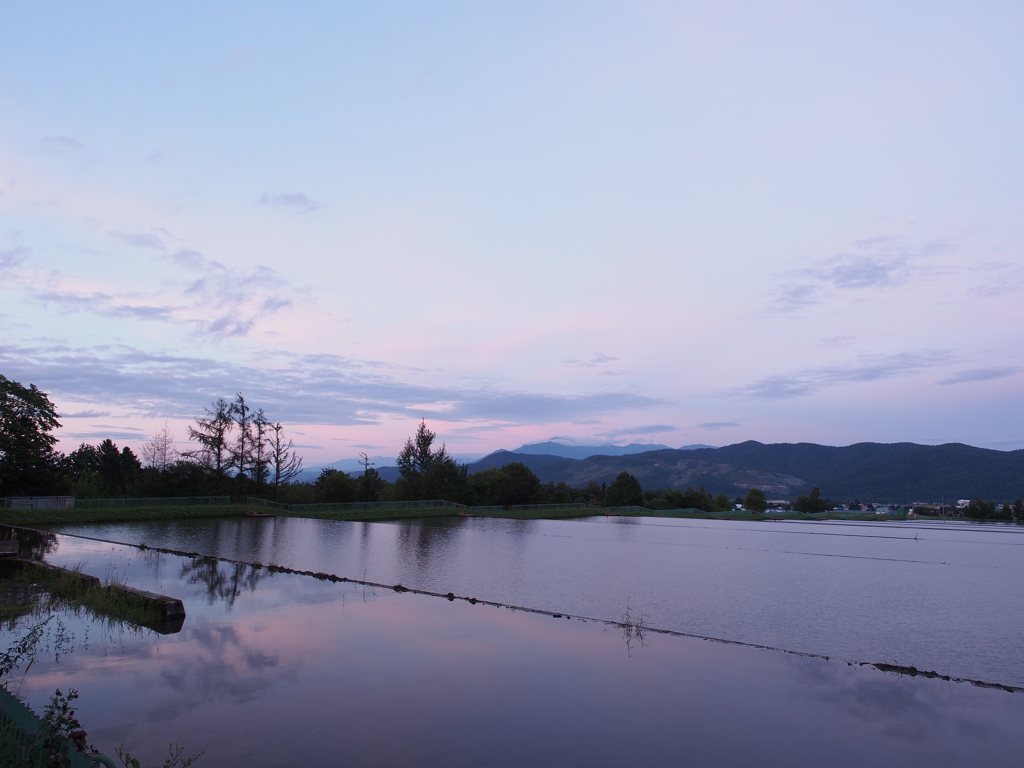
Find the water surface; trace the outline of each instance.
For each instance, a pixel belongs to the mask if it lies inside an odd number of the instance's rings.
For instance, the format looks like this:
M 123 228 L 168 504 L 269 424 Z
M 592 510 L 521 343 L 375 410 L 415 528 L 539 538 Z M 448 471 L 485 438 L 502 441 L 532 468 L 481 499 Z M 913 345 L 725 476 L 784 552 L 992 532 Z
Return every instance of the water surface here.
M 38 708 L 55 687 L 80 689 L 80 718 L 97 746 L 109 753 L 122 741 L 149 764 L 161 761 L 169 740 L 206 753 L 198 765 L 488 766 L 619 766 L 623 764 L 718 766 L 918 766 L 1017 765 L 1024 750 L 1024 695 L 918 678 L 899 677 L 839 662 L 673 636 L 653 635 L 627 643 L 620 628 L 593 621 L 559 619 L 467 602 L 364 587 L 55 534 L 43 548 L 50 562 L 81 563 L 84 571 L 183 599 L 188 616 L 180 633 L 163 636 L 67 613 L 58 616 L 74 639 L 58 660 L 41 653 L 20 690 Z M 247 527 L 245 520 L 218 531 L 256 542 L 283 526 Z M 416 526 L 378 527 L 399 540 L 419 532 Z M 481 530 L 471 526 L 437 530 L 442 536 Z M 600 529 L 619 537 L 625 528 L 610 526 Z M 375 536 L 356 525 L 347 528 L 360 536 Z
M 442 518 L 386 523 L 356 523 L 281 517 L 77 526 L 61 526 L 60 530 L 128 543 L 136 543 L 333 574 L 615 621 L 629 608 L 654 627 L 859 661 L 894 663 L 954 676 L 1024 686 L 1024 528 L 931 523 L 748 522 L 605 517 L 570 521 Z

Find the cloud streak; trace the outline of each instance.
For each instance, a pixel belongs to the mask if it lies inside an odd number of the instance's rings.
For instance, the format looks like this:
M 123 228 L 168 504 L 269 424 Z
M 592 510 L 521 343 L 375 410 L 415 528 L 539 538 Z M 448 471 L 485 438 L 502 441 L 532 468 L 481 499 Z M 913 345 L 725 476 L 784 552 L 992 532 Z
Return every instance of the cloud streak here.
M 30 253 L 29 249 L 23 246 L 19 246 L 11 249 L 0 251 L 0 275 L 5 271 L 12 270 L 17 267 L 22 265 L 27 259 Z
M 79 349 L 61 345 L 34 347 L 0 345 L 0 365 L 13 378 L 33 382 L 54 396 L 131 410 L 147 416 L 192 418 L 217 397 L 240 391 L 279 421 L 333 425 L 374 424 L 387 417 L 418 418 L 431 415 L 446 422 L 487 421 L 508 425 L 564 422 L 582 417 L 649 408 L 665 404 L 660 400 L 633 392 L 588 392 L 569 395 L 515 391 L 496 387 L 432 387 L 404 382 L 382 364 L 330 355 L 276 355 L 273 368 L 225 363 L 213 359 L 153 353 L 125 346 Z
M 855 242 L 851 250 L 815 262 L 809 267 L 792 271 L 785 275 L 786 282 L 777 289 L 770 311 L 774 313 L 789 313 L 812 305 L 824 303 L 839 294 L 883 290 L 903 285 L 912 279 L 938 274 L 937 268 L 924 262 L 947 251 L 950 245 L 943 241 L 934 241 L 915 248 L 908 246 L 901 238 L 879 237 Z
M 116 303 L 114 297 L 107 294 L 98 292 L 87 294 L 68 291 L 37 291 L 32 294 L 35 300 L 47 305 L 57 305 L 68 311 L 87 311 L 102 317 L 124 319 L 170 321 L 176 321 L 175 313 L 182 308 L 139 304 L 133 305 Z
M 301 213 L 307 213 L 315 211 L 324 207 L 324 204 L 310 198 L 302 192 L 297 193 L 288 193 L 276 194 L 264 193 L 258 202 L 259 205 L 275 207 L 277 208 L 294 210 Z
M 989 368 L 971 369 L 960 371 L 938 381 L 940 385 L 950 385 L 970 382 L 985 381 L 993 380 L 1008 377 L 1018 373 L 1021 369 L 1015 366 L 1005 366 Z
M 659 424 L 657 425 L 648 425 L 629 428 L 623 428 L 601 433 L 602 436 L 610 438 L 668 433 L 677 431 L 678 428 L 671 425 Z
M 571 365 L 588 368 L 593 368 L 598 367 L 607 363 L 616 361 L 619 359 L 599 352 L 593 354 L 589 360 L 570 359 L 565 361 L 565 365 Z
M 167 250 L 166 246 L 161 238 L 154 234 L 150 233 L 122 233 L 113 231 L 108 233 L 113 239 L 123 244 L 131 247 L 163 251 Z
M 45 136 L 39 143 L 39 149 L 49 152 L 56 152 L 60 153 L 75 152 L 84 149 L 84 145 L 79 141 L 73 137 L 60 135 L 62 136 Z
M 30 299 L 46 306 L 54 306 L 65 312 L 83 312 L 106 318 L 168 323 L 189 326 L 195 335 L 215 338 L 244 337 L 261 321 L 292 306 L 294 290 L 282 273 L 262 265 L 241 269 L 227 267 L 193 249 L 167 247 L 177 239 L 167 230 L 153 229 L 142 233 L 107 232 L 108 236 L 121 245 L 148 253 L 159 262 L 168 262 L 177 268 L 177 279 L 167 280 L 148 297 L 141 298 L 138 290 L 125 291 L 101 286 L 107 290 L 75 291 L 72 281 L 56 272 L 44 273 L 40 270 L 16 271 L 29 258 L 29 249 L 20 247 L 0 252 L 0 272 L 6 279 L 6 288 L 21 288 Z M 153 300 L 165 293 L 175 294 L 171 302 Z
M 833 386 L 876 381 L 914 374 L 950 361 L 951 353 L 943 350 L 926 350 L 922 351 L 879 356 L 865 356 L 852 363 L 807 369 L 795 373 L 770 376 L 736 389 L 728 390 L 725 394 L 750 398 L 779 399 L 806 396 Z

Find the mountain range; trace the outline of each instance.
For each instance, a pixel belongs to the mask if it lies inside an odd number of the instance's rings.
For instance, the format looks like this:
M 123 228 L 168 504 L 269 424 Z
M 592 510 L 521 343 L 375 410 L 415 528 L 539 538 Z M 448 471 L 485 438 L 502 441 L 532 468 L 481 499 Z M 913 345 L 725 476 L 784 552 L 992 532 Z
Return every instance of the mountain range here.
M 548 455 L 581 460 L 597 455 L 618 456 L 642 453 L 657 450 L 673 450 L 668 446 L 657 444 L 630 444 L 626 446 L 605 445 L 591 446 L 579 446 L 565 445 L 552 441 L 524 445 L 511 452 L 521 454 Z M 701 448 L 713 448 L 713 446 L 701 444 L 683 446 L 680 450 L 687 450 Z
M 998 451 L 954 443 L 932 446 L 909 443 L 862 443 L 841 447 L 804 443 L 765 444 L 751 441 L 722 447 L 688 446 L 678 449 L 650 445 L 570 447 L 553 442 L 525 445 L 515 451 L 500 450 L 468 464 L 469 473 L 518 461 L 528 466 L 544 482 L 564 483 L 573 487 L 585 487 L 589 482 L 611 483 L 622 470 L 632 473 L 645 489 L 698 487 L 702 484 L 713 494 L 724 493 L 730 497 L 743 496 L 752 488 L 760 488 L 772 499 L 791 499 L 818 486 L 823 496 L 839 501 L 908 502 L 952 502 L 966 498 L 1008 501 L 1024 496 L 1024 450 Z M 397 466 L 377 466 L 382 478 L 393 482 L 398 477 Z M 559 454 L 582 452 L 589 454 L 581 458 Z
M 762 444 L 753 440 L 720 448 L 668 449 L 621 456 L 591 456 L 582 460 L 500 451 L 468 466 L 470 472 L 516 460 L 528 465 L 543 482 L 564 482 L 573 487 L 585 487 L 589 482 L 610 483 L 620 471 L 630 471 L 645 488 L 682 488 L 704 486 L 713 494 L 724 493 L 732 497 L 745 495 L 751 488 L 760 488 L 771 498 L 791 499 L 818 486 L 824 496 L 840 501 L 955 501 L 961 498 L 1012 500 L 1024 495 L 1024 450 L 1006 452 L 973 447 L 956 443 L 931 446 L 908 443 L 863 443 L 842 447 L 803 443 Z

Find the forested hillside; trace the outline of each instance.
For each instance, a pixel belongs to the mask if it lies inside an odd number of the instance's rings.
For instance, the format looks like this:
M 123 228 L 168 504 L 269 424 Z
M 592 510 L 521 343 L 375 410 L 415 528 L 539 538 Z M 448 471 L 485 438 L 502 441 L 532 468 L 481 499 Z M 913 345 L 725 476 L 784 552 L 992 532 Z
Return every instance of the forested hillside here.
M 986 499 L 1013 500 L 1024 494 L 1024 450 L 1007 452 L 984 449 L 956 443 L 932 446 L 909 443 L 883 444 L 866 442 L 840 448 L 809 443 L 769 444 L 750 441 L 717 449 L 661 450 L 623 456 L 593 456 L 583 460 L 564 459 L 498 452 L 469 467 L 470 471 L 508 461 L 526 462 L 544 482 L 563 482 L 574 487 L 585 487 L 589 482 L 611 483 L 620 471 L 630 471 L 646 489 L 698 487 L 702 482 L 711 493 L 742 497 L 751 487 L 764 490 L 769 497 L 790 498 L 819 486 L 823 494 L 836 500 L 931 501 L 981 497 Z

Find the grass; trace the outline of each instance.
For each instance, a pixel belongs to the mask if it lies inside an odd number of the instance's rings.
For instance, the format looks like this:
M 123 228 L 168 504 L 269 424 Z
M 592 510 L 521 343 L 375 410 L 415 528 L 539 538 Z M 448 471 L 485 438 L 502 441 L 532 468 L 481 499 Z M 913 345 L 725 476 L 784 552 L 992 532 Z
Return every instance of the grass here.
M 243 504 L 224 505 L 190 505 L 159 507 L 99 508 L 79 508 L 64 510 L 22 510 L 0 509 L 0 524 L 31 526 L 89 523 L 182 520 L 215 517 L 244 516 L 251 508 Z M 289 517 L 366 522 L 454 516 L 459 513 L 451 507 L 423 507 L 295 512 L 253 506 L 251 511 Z M 475 512 L 470 508 L 466 511 L 473 516 L 514 519 L 568 519 L 605 515 L 605 508 L 558 508 Z M 724 519 L 740 521 L 763 521 L 774 517 L 749 513 L 741 514 L 706 512 L 694 509 L 641 512 L 637 511 L 619 512 L 611 510 L 612 515 L 627 517 L 645 516 L 690 519 Z M 795 520 L 809 520 L 832 519 L 827 515 L 820 517 L 790 512 L 778 516 L 784 519 Z M 867 514 L 840 518 L 847 520 L 891 520 L 897 517 Z
M 162 520 L 171 520 L 233 516 L 244 516 L 250 508 L 242 503 L 229 505 L 190 505 L 158 507 L 98 508 L 78 508 L 62 510 L 19 510 L 0 508 L 0 524 L 33 526 L 42 525 Z
M 76 570 L 40 567 L 26 565 L 13 571 L 3 581 L 3 597 L 0 601 L 0 622 L 11 622 L 22 616 L 37 611 L 46 612 L 63 609 L 77 610 L 84 609 L 98 617 L 118 622 L 126 622 L 139 626 L 158 625 L 164 620 L 160 610 L 141 598 L 120 588 L 117 584 L 99 585 Z

